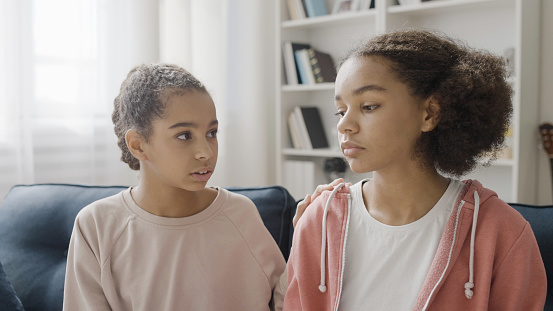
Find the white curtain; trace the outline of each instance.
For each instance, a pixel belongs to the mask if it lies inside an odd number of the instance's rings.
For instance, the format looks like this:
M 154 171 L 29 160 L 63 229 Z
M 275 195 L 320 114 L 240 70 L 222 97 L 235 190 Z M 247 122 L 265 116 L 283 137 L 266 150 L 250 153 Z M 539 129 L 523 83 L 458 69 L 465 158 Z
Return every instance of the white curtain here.
M 120 153 L 117 147 L 111 121 L 112 104 L 121 82 L 131 67 L 139 63 L 159 61 L 159 8 L 156 0 L 0 0 L 0 202 L 11 186 L 16 184 L 43 183 L 75 183 L 105 185 L 127 185 L 136 182 L 136 174 L 119 161 Z
M 220 123 L 219 148 L 219 160 L 210 184 L 224 186 L 256 186 L 272 184 L 275 180 L 273 163 L 275 158 L 274 118 L 275 112 L 275 2 L 254 0 L 160 0 L 161 6 L 160 23 L 161 27 L 160 54 L 161 60 L 178 64 L 189 70 L 205 84 L 214 98 Z
M 274 183 L 274 137 L 274 24 L 274 2 L 251 0 L 0 0 L 0 202 L 12 185 L 35 183 L 75 183 L 105 185 L 127 185 L 135 183 L 137 174 L 119 160 L 120 154 L 111 123 L 112 104 L 121 83 L 130 69 L 136 64 L 161 61 L 175 63 L 189 70 L 205 83 L 216 103 L 220 122 L 220 153 L 217 168 L 210 184 L 224 186 L 254 186 Z

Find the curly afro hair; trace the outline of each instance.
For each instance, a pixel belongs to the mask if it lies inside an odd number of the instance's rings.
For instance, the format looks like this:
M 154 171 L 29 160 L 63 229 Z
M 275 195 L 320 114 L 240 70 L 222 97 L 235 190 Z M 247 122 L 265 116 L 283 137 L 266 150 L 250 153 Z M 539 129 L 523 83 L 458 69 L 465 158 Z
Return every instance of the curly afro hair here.
M 120 92 L 114 101 L 114 109 L 112 116 L 115 133 L 118 139 L 118 145 L 122 152 L 121 160 L 129 165 L 132 170 L 140 170 L 140 162 L 132 155 L 127 146 L 125 137 L 128 130 L 134 129 L 147 140 L 151 134 L 153 120 L 163 117 L 167 100 L 170 96 L 184 93 L 193 90 L 208 93 L 204 85 L 186 70 L 175 65 L 167 64 L 145 64 L 134 67 L 129 73 L 121 85 Z
M 446 175 L 460 176 L 472 171 L 482 159 L 495 159 L 503 146 L 504 136 L 509 126 L 512 113 L 511 99 L 513 91 L 508 79 L 510 72 L 504 59 L 489 52 L 468 47 L 465 43 L 453 39 L 439 32 L 423 30 L 404 30 L 387 33 L 374 37 L 352 49 L 342 60 L 340 64 L 353 57 L 382 57 L 388 61 L 392 73 L 409 88 L 412 95 L 424 99 L 434 96 L 438 99 L 440 107 L 439 121 L 434 130 L 422 133 L 416 144 L 415 157 L 421 159 L 423 164 L 432 166 Z

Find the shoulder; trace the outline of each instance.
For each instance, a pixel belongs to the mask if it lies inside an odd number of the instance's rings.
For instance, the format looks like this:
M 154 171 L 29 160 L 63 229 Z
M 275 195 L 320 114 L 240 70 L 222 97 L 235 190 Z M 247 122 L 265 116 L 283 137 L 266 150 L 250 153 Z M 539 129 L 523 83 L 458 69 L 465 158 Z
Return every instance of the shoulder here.
M 116 194 L 96 201 L 91 203 L 83 208 L 77 215 L 77 220 L 82 221 L 99 220 L 110 217 L 114 214 L 120 213 L 124 207 L 124 202 L 123 193 L 129 190 L 124 190 Z
M 74 232 L 78 231 L 81 235 L 87 239 L 101 240 L 114 235 L 118 232 L 124 229 L 127 224 L 127 220 L 131 218 L 133 214 L 130 211 L 125 202 L 124 194 L 128 189 L 116 194 L 96 201 L 84 207 L 77 215 L 74 225 Z
M 349 210 L 348 209 L 348 202 L 350 194 L 349 188 L 345 188 L 345 189 L 338 191 L 335 195 L 331 197 L 331 191 L 324 191 L 307 207 L 304 213 L 299 220 L 295 231 L 301 232 L 305 230 L 311 231 L 312 230 L 321 228 L 326 207 L 327 209 L 327 223 L 331 228 L 336 221 L 340 222 L 347 218 Z
M 219 194 L 222 204 L 221 211 L 228 216 L 232 218 L 239 217 L 249 216 L 256 217 L 260 217 L 258 210 L 256 206 L 253 201 L 244 195 L 227 190 L 228 189 L 219 188 Z
M 478 227 L 482 230 L 485 235 L 490 237 L 494 236 L 498 243 L 512 244 L 517 241 L 524 231 L 529 229 L 529 225 L 525 218 L 516 210 L 504 201 L 497 197 L 495 192 L 482 186 L 477 180 L 467 182 L 468 190 L 463 198 L 466 202 L 465 206 L 474 212 L 475 203 L 475 196 L 474 192 L 477 192 L 479 197 Z

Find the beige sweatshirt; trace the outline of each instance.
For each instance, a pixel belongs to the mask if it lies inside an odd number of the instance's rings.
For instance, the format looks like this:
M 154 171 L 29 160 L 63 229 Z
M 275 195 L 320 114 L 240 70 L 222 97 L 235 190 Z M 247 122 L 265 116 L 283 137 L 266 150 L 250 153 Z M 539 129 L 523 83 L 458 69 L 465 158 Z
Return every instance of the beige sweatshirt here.
M 134 310 L 268 310 L 273 290 L 285 267 L 285 262 L 276 243 L 265 227 L 254 204 L 247 197 L 219 188 L 217 197 L 207 209 L 193 216 L 181 218 L 165 218 L 148 213 L 135 204 L 131 197 L 130 188 L 116 195 L 97 201 L 82 209 L 76 218 L 68 253 L 64 298 L 64 310 Z

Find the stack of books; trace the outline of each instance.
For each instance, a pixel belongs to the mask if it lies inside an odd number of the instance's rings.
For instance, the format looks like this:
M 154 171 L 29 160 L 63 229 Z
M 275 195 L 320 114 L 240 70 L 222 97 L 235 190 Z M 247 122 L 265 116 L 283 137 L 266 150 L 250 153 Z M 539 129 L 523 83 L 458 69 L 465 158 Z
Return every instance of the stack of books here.
M 287 0 L 288 12 L 291 20 L 327 15 L 328 11 L 325 0 Z
M 283 52 L 284 68 L 287 85 L 307 84 L 311 84 L 327 82 L 334 82 L 336 77 L 336 70 L 334 62 L 332 58 L 329 54 L 314 49 L 309 44 L 287 41 L 283 45 Z
M 307 149 L 328 148 L 329 146 L 328 142 L 318 108 L 316 107 L 301 107 L 297 106 L 288 114 L 288 125 L 293 147 L 296 149 Z

